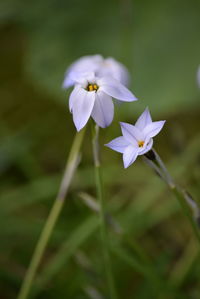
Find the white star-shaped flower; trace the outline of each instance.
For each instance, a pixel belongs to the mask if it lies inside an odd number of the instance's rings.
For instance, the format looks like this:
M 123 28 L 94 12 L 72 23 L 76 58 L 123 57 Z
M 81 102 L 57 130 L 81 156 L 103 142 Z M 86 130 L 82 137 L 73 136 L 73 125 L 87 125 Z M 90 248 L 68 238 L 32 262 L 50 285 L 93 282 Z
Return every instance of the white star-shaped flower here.
M 137 121 L 134 125 L 122 122 L 120 123 L 123 136 L 117 138 L 105 145 L 112 149 L 123 154 L 123 158 L 124 168 L 129 167 L 136 159 L 138 155 L 142 155 L 148 152 L 152 148 L 153 144 L 153 137 L 159 133 L 163 127 L 165 120 L 153 122 L 150 114 L 148 108 L 146 108 Z
M 115 79 L 122 83 L 123 85 L 127 86 L 129 81 L 129 75 L 128 71 L 124 65 L 117 61 L 113 58 L 110 57 L 105 59 L 100 55 L 93 55 L 89 56 L 84 56 L 80 58 L 71 65 L 67 70 L 65 74 L 65 76 L 63 84 L 63 88 L 67 88 L 74 85 L 76 82 L 77 77 L 81 78 L 89 72 L 94 72 L 96 76 L 100 77 L 105 76 L 111 76 Z
M 99 126 L 103 128 L 109 126 L 113 119 L 114 113 L 114 105 L 112 101 L 112 97 L 117 99 L 121 101 L 132 102 L 137 100 L 135 96 L 127 88 L 114 78 L 110 77 L 96 77 L 94 73 L 89 73 L 82 78 L 78 77 L 74 78 L 76 82 L 75 86 L 70 96 L 69 101 L 69 108 L 73 115 L 73 120 L 76 127 L 77 131 L 79 131 L 84 127 L 91 116 L 97 124 Z

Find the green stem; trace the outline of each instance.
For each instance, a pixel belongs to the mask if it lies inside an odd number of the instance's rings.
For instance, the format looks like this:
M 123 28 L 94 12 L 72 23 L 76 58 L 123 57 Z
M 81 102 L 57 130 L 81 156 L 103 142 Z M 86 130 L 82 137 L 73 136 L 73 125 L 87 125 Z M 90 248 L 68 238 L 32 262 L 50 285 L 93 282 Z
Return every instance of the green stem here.
M 192 217 L 190 209 L 184 198 L 181 190 L 175 185 L 173 186 L 170 187 L 170 188 L 175 196 L 178 200 L 185 214 L 188 218 L 192 227 L 194 234 L 195 234 L 198 241 L 200 244 L 200 232 L 198 227 L 197 226 L 196 222 L 194 220 L 193 215 Z
M 200 243 L 200 232 L 196 222 L 193 217 L 191 213 L 191 208 L 198 217 L 199 213 L 199 209 L 196 203 L 193 199 L 189 197 L 185 191 L 176 184 L 168 171 L 164 163 L 158 154 L 155 150 L 156 149 L 152 149 L 153 157 L 148 163 L 160 176 L 166 183 L 179 202 L 182 208 L 185 215 L 187 216 L 192 228 L 195 235 L 199 243 Z M 146 159 L 149 159 L 148 155 L 146 155 Z
M 52 207 L 49 215 L 47 219 L 38 241 L 26 274 L 20 290 L 17 299 L 26 299 L 29 294 L 38 268 L 46 248 L 49 240 L 61 211 L 72 179 L 79 162 L 79 155 L 80 149 L 84 135 L 86 129 L 82 129 L 79 133 L 76 134 L 69 156 L 61 183 L 58 194 Z
M 103 256 L 104 264 L 106 275 L 107 283 L 109 291 L 110 298 L 113 299 L 117 298 L 112 270 L 110 256 L 110 250 L 109 241 L 107 233 L 105 217 L 105 213 L 103 195 L 102 180 L 101 176 L 100 161 L 99 154 L 98 133 L 99 129 L 96 125 L 94 128 L 92 144 L 93 144 L 93 151 L 95 170 L 95 176 L 97 192 L 97 196 L 99 201 L 100 207 L 99 216 L 100 214 L 100 223 L 101 235 L 103 251 Z

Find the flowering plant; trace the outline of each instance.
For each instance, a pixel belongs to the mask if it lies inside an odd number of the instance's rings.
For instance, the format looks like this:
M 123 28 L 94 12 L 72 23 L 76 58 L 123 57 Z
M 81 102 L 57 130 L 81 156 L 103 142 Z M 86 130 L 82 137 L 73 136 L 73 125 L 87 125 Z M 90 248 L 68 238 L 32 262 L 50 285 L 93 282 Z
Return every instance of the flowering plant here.
M 100 128 L 104 128 L 110 125 L 114 116 L 114 106 L 112 100 L 114 98 L 120 101 L 127 102 L 136 101 L 137 99 L 133 94 L 124 84 L 127 84 L 128 73 L 123 65 L 119 63 L 112 58 L 103 59 L 100 55 L 96 55 L 92 56 L 87 56 L 80 59 L 76 62 L 67 70 L 63 85 L 66 88 L 75 85 L 69 99 L 69 107 L 70 111 L 73 115 L 73 120 L 77 130 L 80 131 L 86 124 L 91 116 Z
M 109 297 L 113 299 L 117 298 L 115 288 L 111 264 L 109 242 L 107 233 L 105 212 L 104 208 L 103 187 L 101 178 L 98 135 L 99 131 L 99 127 L 104 128 L 110 125 L 113 119 L 114 111 L 113 98 L 123 102 L 132 102 L 138 100 L 127 87 L 128 83 L 128 72 L 123 65 L 112 58 L 104 58 L 100 55 L 82 57 L 70 66 L 66 72 L 63 84 L 63 88 L 74 87 L 69 98 L 69 109 L 73 116 L 73 121 L 78 132 L 74 139 L 58 194 L 47 220 L 38 242 L 19 294 L 18 299 L 26 299 L 28 295 L 42 257 L 46 248 L 49 239 L 64 203 L 71 182 L 80 160 L 80 150 L 85 131 L 84 128 L 91 116 L 96 124 L 93 128 L 93 134 L 92 139 L 96 186 L 99 203 L 96 210 L 99 213 L 103 255 L 103 265 L 104 265 Z M 123 122 L 120 123 L 122 135 L 109 142 L 106 146 L 118 152 L 123 154 L 123 162 L 125 168 L 129 167 L 135 161 L 138 156 L 143 155 L 146 162 L 163 180 L 168 186 L 171 191 L 175 194 L 190 222 L 194 232 L 200 243 L 200 235 L 197 223 L 200 214 L 200 210 L 197 204 L 187 192 L 181 188 L 175 183 L 157 152 L 152 148 L 153 144 L 153 139 L 162 129 L 166 120 L 157 121 L 153 121 L 147 107 L 135 123 L 135 125 Z M 191 208 L 194 212 L 191 216 Z
M 107 144 L 108 147 L 118 152 L 123 153 L 123 157 L 124 167 L 126 168 L 132 164 L 136 159 L 139 155 L 143 155 L 151 149 L 153 145 L 153 138 L 160 132 L 164 125 L 165 121 L 159 121 L 153 122 L 150 113 L 147 107 L 138 119 L 135 125 L 130 124 L 122 122 L 120 123 L 123 136 L 118 137 Z
M 126 67 L 122 64 L 114 59 L 115 58 L 109 57 L 104 59 L 101 55 L 87 55 L 89 56 L 84 56 L 75 61 L 67 70 L 65 74 L 65 77 L 63 83 L 63 88 L 67 88 L 74 85 L 78 76 L 82 77 L 89 72 L 94 72 L 96 76 L 100 77 L 105 76 L 113 77 L 115 79 L 123 84 L 123 85 L 128 86 L 129 80 L 129 73 Z

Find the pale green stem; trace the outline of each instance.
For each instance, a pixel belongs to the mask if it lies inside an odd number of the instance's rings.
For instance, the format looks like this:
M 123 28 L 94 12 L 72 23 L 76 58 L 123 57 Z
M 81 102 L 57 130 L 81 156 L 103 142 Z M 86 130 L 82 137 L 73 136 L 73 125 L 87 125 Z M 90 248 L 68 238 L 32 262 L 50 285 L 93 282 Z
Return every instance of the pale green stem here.
M 114 282 L 110 257 L 110 249 L 108 236 L 106 226 L 105 213 L 104 206 L 103 191 L 101 173 L 100 167 L 99 148 L 98 136 L 99 130 L 98 126 L 94 127 L 92 143 L 93 145 L 93 151 L 95 170 L 95 176 L 97 192 L 97 196 L 99 201 L 100 209 L 99 213 L 100 219 L 101 238 L 102 240 L 103 258 L 106 276 L 108 288 L 109 290 L 109 298 L 112 299 L 116 299 L 117 297 Z
M 155 150 L 156 149 L 152 149 L 153 157 L 153 158 L 148 161 L 148 165 L 150 165 L 159 175 L 166 183 L 175 196 L 179 202 L 184 212 L 184 213 L 188 218 L 192 227 L 194 233 L 197 238 L 199 243 L 200 243 L 200 232 L 197 223 L 193 218 L 199 216 L 199 209 L 197 205 L 193 199 L 189 196 L 187 192 L 186 192 L 180 187 L 176 184 L 171 176 L 168 171 L 164 163 L 158 154 Z M 193 217 L 191 213 L 191 208 L 193 211 L 195 216 L 194 217 Z M 148 153 L 145 159 L 149 159 Z
M 155 173 L 165 182 L 166 182 L 166 180 L 165 176 L 162 172 L 159 166 L 151 160 L 144 156 L 144 158 L 143 156 L 144 160 L 146 163 L 147 164 L 153 169 L 154 169 Z
M 156 149 L 152 149 L 153 154 L 154 153 L 156 161 L 165 177 L 168 184 L 172 189 L 175 185 L 173 178 L 172 178 L 167 169 L 164 163 L 158 154 L 155 150 Z
M 194 221 L 194 219 L 192 215 L 189 207 L 184 197 L 181 189 L 179 189 L 175 184 L 174 186 L 170 188 L 178 200 L 185 214 L 188 218 L 190 222 L 197 239 L 200 244 L 200 234 L 199 227 L 197 225 L 196 221 Z
M 61 183 L 58 193 L 45 224 L 38 241 L 35 248 L 33 255 L 24 279 L 20 290 L 17 299 L 26 299 L 30 293 L 33 282 L 40 263 L 43 256 L 49 240 L 61 211 L 72 179 L 79 162 L 80 157 L 79 152 L 80 154 L 80 149 L 85 132 L 85 128 L 80 131 L 80 132 L 76 134 L 67 162 L 63 177 Z

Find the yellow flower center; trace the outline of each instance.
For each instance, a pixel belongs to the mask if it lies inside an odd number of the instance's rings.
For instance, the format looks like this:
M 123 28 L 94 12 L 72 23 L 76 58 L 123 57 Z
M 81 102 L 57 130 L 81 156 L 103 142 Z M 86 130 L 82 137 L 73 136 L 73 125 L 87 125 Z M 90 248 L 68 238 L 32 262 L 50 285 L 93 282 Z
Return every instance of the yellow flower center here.
M 144 141 L 138 141 L 138 145 L 139 147 L 143 147 L 144 143 Z
M 86 89 L 88 91 L 97 91 L 99 87 L 97 84 L 91 84 L 89 83 Z

